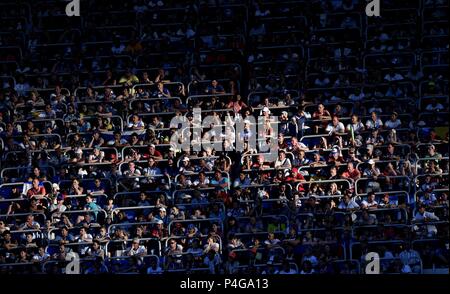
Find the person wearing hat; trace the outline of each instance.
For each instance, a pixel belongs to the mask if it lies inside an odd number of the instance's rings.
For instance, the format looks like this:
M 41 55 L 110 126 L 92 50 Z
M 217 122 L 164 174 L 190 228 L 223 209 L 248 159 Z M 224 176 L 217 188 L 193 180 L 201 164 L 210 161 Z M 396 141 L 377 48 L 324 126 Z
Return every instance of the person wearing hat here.
M 156 149 L 156 145 L 154 144 L 150 144 L 148 148 L 148 152 L 143 156 L 146 158 L 152 157 L 153 158 L 156 160 L 161 160 L 163 157 L 161 153 L 157 150 Z
M 380 175 L 381 173 L 374 160 L 373 159 L 369 159 L 368 164 L 369 166 L 364 170 L 363 175 L 365 178 L 369 178 L 368 182 L 367 183 L 366 192 L 368 193 L 373 191 L 378 192 L 381 190 L 380 185 L 377 181 L 377 179 Z
M 340 146 L 333 146 L 328 159 L 328 164 L 332 164 L 339 165 L 344 163 L 345 161 L 342 155 L 341 150 L 339 147 Z
M 387 208 L 396 207 L 398 204 L 398 202 L 394 200 L 391 199 L 389 194 L 387 193 L 385 193 L 382 197 L 378 205 L 381 208 Z
M 270 107 L 264 106 L 262 109 L 261 114 L 262 116 L 266 117 L 270 115 L 271 113 L 271 112 L 269 108 Z
M 190 160 L 188 156 L 184 156 L 181 160 L 181 165 L 179 169 L 179 173 L 185 173 L 194 172 L 194 168 L 191 164 Z
M 165 207 L 159 207 L 161 208 L 157 209 L 155 217 L 155 222 L 165 224 L 169 223 L 170 219 L 168 215 Z
M 438 221 L 441 220 L 432 212 L 430 212 L 426 211 L 426 206 L 422 204 L 420 204 L 412 220 L 412 223 L 416 224 L 420 224 Z M 427 236 L 430 237 L 435 236 L 437 233 L 437 227 L 432 224 L 428 224 L 430 225 L 426 225 Z
M 398 120 L 398 114 L 397 112 L 393 112 L 389 120 L 385 122 L 384 126 L 388 129 L 396 129 L 400 127 L 402 123 L 401 122 L 399 118 Z
M 52 216 L 52 218 L 57 218 L 61 216 L 61 212 L 62 213 L 67 210 L 67 208 L 64 204 L 64 202 L 65 198 L 63 194 L 59 193 L 58 193 L 55 199 L 53 204 L 51 205 L 49 209 L 50 213 Z

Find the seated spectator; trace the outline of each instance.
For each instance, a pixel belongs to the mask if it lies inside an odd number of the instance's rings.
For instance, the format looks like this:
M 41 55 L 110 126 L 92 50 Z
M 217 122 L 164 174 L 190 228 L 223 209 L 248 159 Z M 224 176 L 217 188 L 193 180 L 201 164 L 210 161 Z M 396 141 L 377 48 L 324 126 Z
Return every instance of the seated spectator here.
M 147 249 L 142 245 L 140 245 L 140 240 L 136 238 L 132 240 L 132 244 L 130 248 L 127 251 L 126 255 L 129 256 L 143 256 L 147 254 Z
M 327 131 L 329 135 L 333 135 L 346 132 L 345 131 L 345 128 L 343 123 L 338 120 L 340 119 L 336 116 L 333 116 L 331 123 L 329 123 L 325 130 Z
M 131 130 L 138 130 L 136 131 L 143 130 L 145 127 L 145 125 L 141 118 L 137 115 L 133 115 L 129 124 L 128 125 L 128 129 Z
M 367 196 L 367 200 L 363 200 L 361 203 L 361 208 L 363 209 L 367 209 L 371 210 L 372 209 L 376 209 L 378 206 L 378 204 L 376 200 L 375 199 L 375 195 L 377 195 L 373 192 L 369 192 Z
M 342 199 L 338 206 L 338 209 L 345 210 L 356 210 L 360 208 L 360 207 L 352 197 L 346 193 Z
M 290 169 L 292 166 L 290 159 L 286 157 L 286 154 L 284 150 L 279 150 L 278 158 L 276 159 L 274 167 L 277 169 Z
M 388 119 L 384 124 L 385 128 L 388 129 L 396 129 L 402 126 L 401 122 L 398 118 L 398 116 L 397 112 L 393 112 L 389 121 Z
M 217 80 L 213 79 L 215 80 L 212 80 L 210 86 L 209 84 L 205 90 L 206 94 L 224 94 L 226 93 L 225 90 L 222 85 L 219 84 Z
M 425 233 L 427 237 L 431 237 L 435 236 L 438 232 L 436 226 L 432 224 L 428 224 L 426 223 L 431 223 L 434 221 L 439 221 L 439 219 L 434 213 L 426 211 L 426 207 L 424 205 L 420 205 L 412 221 L 413 223 L 418 224 L 420 225 L 425 224 L 424 226 L 426 230 Z M 417 225 L 413 228 L 416 230 L 420 230 L 421 229 Z
M 32 182 L 32 186 L 27 192 L 27 196 L 30 200 L 32 198 L 39 199 L 40 199 L 47 195 L 47 193 L 45 187 L 42 185 L 40 185 L 39 179 L 35 178 Z
M 353 162 L 349 162 L 347 165 L 347 169 L 343 172 L 341 176 L 344 178 L 351 179 L 355 181 L 361 177 L 361 175 L 360 171 L 356 168 L 354 166 Z
M 382 128 L 383 126 L 383 122 L 378 117 L 376 112 L 372 112 L 371 114 L 371 118 L 366 122 L 366 128 L 370 130 Z

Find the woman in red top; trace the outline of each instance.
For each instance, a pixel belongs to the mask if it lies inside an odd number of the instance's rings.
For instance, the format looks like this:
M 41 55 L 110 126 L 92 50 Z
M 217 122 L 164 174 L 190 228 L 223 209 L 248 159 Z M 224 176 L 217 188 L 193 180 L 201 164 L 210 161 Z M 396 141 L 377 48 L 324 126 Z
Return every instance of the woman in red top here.
M 229 108 L 233 109 L 234 113 L 236 114 L 240 112 L 243 108 L 247 108 L 248 106 L 241 100 L 241 96 L 237 94 L 235 100 L 230 101 L 227 106 L 227 108 Z

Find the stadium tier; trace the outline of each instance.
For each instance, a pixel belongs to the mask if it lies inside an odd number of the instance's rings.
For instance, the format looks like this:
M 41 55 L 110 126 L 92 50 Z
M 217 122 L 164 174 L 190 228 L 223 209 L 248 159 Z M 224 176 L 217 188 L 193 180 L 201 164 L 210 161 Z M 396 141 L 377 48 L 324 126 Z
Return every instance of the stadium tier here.
M 226 274 L 364 274 L 374 252 L 380 259 L 380 273 L 449 273 L 449 183 L 448 0 L 383 1 L 381 17 L 367 17 L 363 0 L 301 1 L 289 0 L 113 0 L 81 1 L 80 17 L 65 15 L 65 1 L 4 1 L 0 5 L 0 273 L 63 273 L 71 269 L 66 266 L 77 258 L 80 274 L 121 273 L 159 274 L 166 272 Z

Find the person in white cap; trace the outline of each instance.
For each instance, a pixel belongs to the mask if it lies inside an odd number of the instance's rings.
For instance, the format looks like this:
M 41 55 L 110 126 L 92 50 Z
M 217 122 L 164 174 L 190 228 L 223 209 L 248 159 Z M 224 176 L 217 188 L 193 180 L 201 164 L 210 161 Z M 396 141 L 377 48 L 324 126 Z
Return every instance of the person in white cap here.
M 271 114 L 269 113 L 271 113 L 269 108 L 266 106 L 264 107 L 263 108 L 261 113 L 263 116 L 267 116 Z
M 373 191 L 378 192 L 380 191 L 380 185 L 377 181 L 377 177 L 380 175 L 380 171 L 378 167 L 377 168 L 375 162 L 372 158 L 368 162 L 369 166 L 364 170 L 363 175 L 366 179 L 367 178 L 371 179 L 367 182 L 367 186 L 366 191 L 368 193 Z
M 185 172 L 193 172 L 194 170 L 195 169 L 191 166 L 189 157 L 185 156 L 184 156 L 181 161 L 181 165 L 180 170 L 179 168 L 180 173 Z

